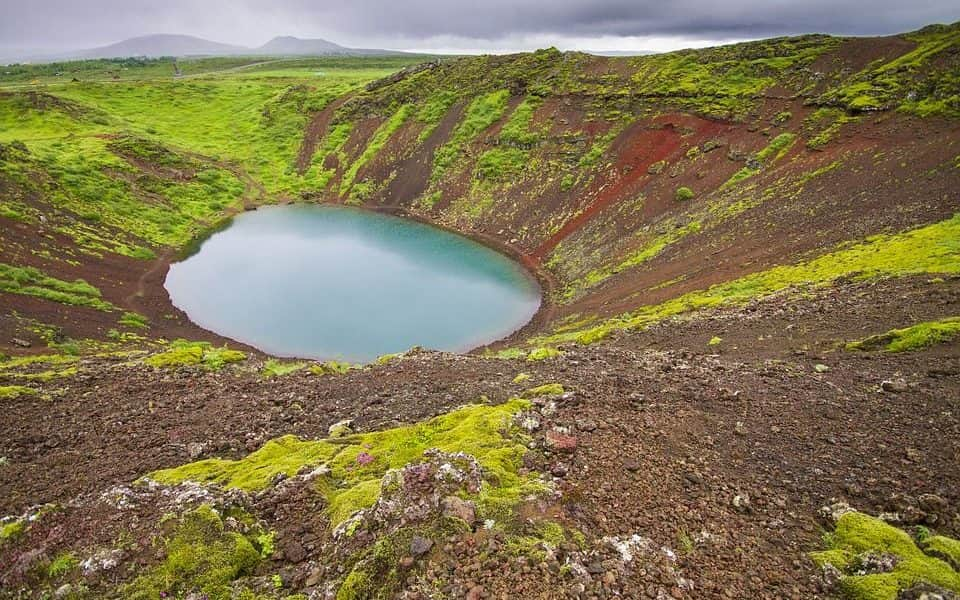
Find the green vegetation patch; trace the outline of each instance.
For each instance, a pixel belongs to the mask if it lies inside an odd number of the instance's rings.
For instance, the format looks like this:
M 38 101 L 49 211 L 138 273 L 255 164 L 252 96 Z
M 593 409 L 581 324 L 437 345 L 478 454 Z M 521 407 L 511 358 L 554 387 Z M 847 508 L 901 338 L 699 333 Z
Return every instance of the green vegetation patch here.
M 763 149 L 755 155 L 753 165 L 749 164 L 738 171 L 720 187 L 721 190 L 726 189 L 742 181 L 755 175 L 761 171 L 764 165 L 772 163 L 782 158 L 794 143 L 797 136 L 793 133 L 786 132 L 778 135 Z
M 687 312 L 729 305 L 741 304 L 757 298 L 762 298 L 794 286 L 826 285 L 839 278 L 846 277 L 861 280 L 890 276 L 902 276 L 927 273 L 960 273 L 960 212 L 950 219 L 895 235 L 881 234 L 869 237 L 859 243 L 841 246 L 836 250 L 809 261 L 793 265 L 779 266 L 705 289 L 691 292 L 657 305 L 649 305 L 632 312 L 608 320 L 593 328 L 580 331 L 569 331 L 531 340 L 531 344 L 554 343 L 581 340 L 585 337 L 601 337 L 609 331 L 641 328 L 658 321 Z
M 924 553 L 907 533 L 871 516 L 856 512 L 849 512 L 840 517 L 835 530 L 824 537 L 829 550 L 812 553 L 811 557 L 820 566 L 830 564 L 842 573 L 840 585 L 845 596 L 852 600 L 896 600 L 900 591 L 920 582 L 933 584 L 960 593 L 960 575 L 946 562 Z M 890 572 L 872 573 L 863 568 L 865 562 L 879 555 L 894 555 L 898 559 Z
M 141 329 L 149 328 L 149 319 L 145 316 L 135 312 L 124 312 L 118 321 L 119 324 L 127 327 Z
M 100 290 L 81 279 L 69 282 L 48 276 L 38 269 L 30 267 L 17 267 L 0 263 L 0 291 L 32 296 L 64 304 L 90 307 L 102 311 L 111 311 L 116 307 L 102 299 Z
M 207 459 L 175 468 L 153 472 L 149 477 L 162 483 L 175 484 L 184 481 L 215 482 L 228 488 L 237 488 L 250 492 L 265 489 L 278 473 L 293 476 L 305 467 L 326 465 L 330 472 L 319 479 L 319 488 L 326 497 L 332 526 L 338 525 L 358 510 L 372 506 L 379 496 L 381 479 L 387 471 L 420 461 L 425 450 L 433 448 L 452 453 L 463 452 L 474 456 L 484 469 L 486 484 L 477 503 L 490 509 L 517 501 L 536 484 L 531 475 L 519 475 L 521 459 L 526 450 L 518 434 L 512 432 L 511 420 L 515 414 L 528 407 L 528 401 L 515 399 L 500 405 L 471 405 L 421 423 L 375 432 L 351 435 L 331 440 L 308 441 L 286 436 L 269 441 L 260 449 L 240 460 Z
M 25 519 L 17 519 L 12 521 L 4 523 L 0 528 L 0 546 L 14 541 L 20 537 L 27 529 L 27 523 Z
M 252 574 L 262 557 L 258 537 L 227 530 L 220 515 L 207 504 L 181 516 L 172 535 L 161 540 L 165 555 L 161 563 L 153 567 L 119 590 L 122 597 L 134 600 L 145 600 L 166 597 L 180 598 L 198 593 L 207 598 L 219 600 L 233 598 L 230 583 L 244 575 Z M 254 528 L 258 534 L 260 528 Z
M 449 140 L 437 150 L 435 155 L 432 176 L 433 181 L 439 180 L 447 169 L 453 166 L 458 160 L 466 145 L 501 118 L 507 109 L 509 96 L 509 90 L 502 89 L 475 98 L 467 108 L 463 119 L 454 130 Z
M 282 361 L 275 359 L 268 359 L 264 364 L 261 370 L 261 376 L 265 378 L 277 377 L 287 375 L 305 368 L 308 366 L 308 363 L 300 361 Z M 313 374 L 319 374 L 315 372 Z
M 861 340 L 849 343 L 845 346 L 847 350 L 861 350 L 865 351 L 882 350 L 889 352 L 899 352 L 923 349 L 939 343 L 948 342 L 960 336 L 960 317 L 950 317 L 938 320 L 923 322 L 901 329 L 894 329 L 882 334 L 867 337 Z
M 404 104 L 377 129 L 361 155 L 351 164 L 344 175 L 340 185 L 340 195 L 348 194 L 360 169 L 382 150 L 390 138 L 407 120 L 413 111 L 413 104 Z
M 173 369 L 182 367 L 197 366 L 216 371 L 221 369 L 228 364 L 245 360 L 247 356 L 243 352 L 229 349 L 225 346 L 221 348 L 213 347 L 209 342 L 195 342 L 184 340 L 176 340 L 170 344 L 170 349 L 164 352 L 155 354 L 143 360 L 144 364 L 157 368 L 166 368 Z
M 893 108 L 921 116 L 937 115 L 955 117 L 960 116 L 960 72 L 952 59 L 960 45 L 960 22 L 949 25 L 934 25 L 923 29 L 906 37 L 917 44 L 913 50 L 889 61 L 872 63 L 865 69 L 841 85 L 827 91 L 817 101 L 826 104 L 839 105 L 848 110 L 856 112 L 883 110 Z
M 5 400 L 16 399 L 22 396 L 37 394 L 35 390 L 27 387 L 14 385 L 15 386 L 0 386 L 0 400 Z

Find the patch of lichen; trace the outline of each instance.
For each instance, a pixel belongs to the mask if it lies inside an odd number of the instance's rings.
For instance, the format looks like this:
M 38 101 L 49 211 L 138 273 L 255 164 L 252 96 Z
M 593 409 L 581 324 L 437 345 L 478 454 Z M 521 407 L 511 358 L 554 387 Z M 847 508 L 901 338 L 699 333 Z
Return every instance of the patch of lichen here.
M 851 600 L 895 600 L 901 590 L 921 582 L 930 583 L 960 593 L 960 575 L 948 564 L 942 560 L 924 553 L 907 533 L 871 516 L 856 512 L 849 512 L 840 517 L 834 531 L 825 537 L 828 550 L 812 553 L 811 558 L 820 566 L 828 564 L 840 571 L 842 575 L 840 586 L 845 596 Z M 861 566 L 864 558 L 872 555 L 895 555 L 897 560 L 890 572 L 874 573 L 865 573 Z
M 170 343 L 170 349 L 163 352 L 154 354 L 144 359 L 143 363 L 151 367 L 173 369 L 183 367 L 199 367 L 214 371 L 218 371 L 228 364 L 246 360 L 246 354 L 240 351 L 229 349 L 225 346 L 221 348 L 213 347 L 209 342 L 194 342 L 180 339 Z
M 263 447 L 240 460 L 209 459 L 152 473 L 149 477 L 159 482 L 173 484 L 188 480 L 217 483 L 226 487 L 254 491 L 266 488 L 277 474 L 292 476 L 304 468 L 326 465 L 330 472 L 319 478 L 318 487 L 326 498 L 331 525 L 336 526 L 360 509 L 372 506 L 379 496 L 381 479 L 386 472 L 421 460 L 425 450 L 433 448 L 452 453 L 463 452 L 474 456 L 483 468 L 487 483 L 477 500 L 480 508 L 488 507 L 492 510 L 518 500 L 537 486 L 532 476 L 519 474 L 521 459 L 526 450 L 519 433 L 512 431 L 511 420 L 514 415 L 529 405 L 525 400 L 515 399 L 496 406 L 483 404 L 471 405 L 421 423 L 374 432 L 351 435 L 333 440 L 304 441 L 289 435 L 269 441 Z
M 939 320 L 922 322 L 902 329 L 894 329 L 882 334 L 875 335 L 846 344 L 845 349 L 850 350 L 859 350 L 863 351 L 882 350 L 889 352 L 900 352 L 918 350 L 942 343 L 950 341 L 960 336 L 960 317 L 949 317 Z
M 160 540 L 165 554 L 162 562 L 150 568 L 132 582 L 121 587 L 118 592 L 122 597 L 134 600 L 144 600 L 162 597 L 179 597 L 196 593 L 213 600 L 225 600 L 233 597 L 230 584 L 241 576 L 251 574 L 262 558 L 256 536 L 228 530 L 221 516 L 210 506 L 204 505 L 181 516 L 172 534 Z
M 594 338 L 602 339 L 603 334 L 616 330 L 639 329 L 661 320 L 685 313 L 723 306 L 741 304 L 757 298 L 763 298 L 791 287 L 828 285 L 842 276 L 862 280 L 928 273 L 949 274 L 960 273 L 960 213 L 949 219 L 894 235 L 881 234 L 869 237 L 858 243 L 844 245 L 815 259 L 793 265 L 778 266 L 703 290 L 693 291 L 660 304 L 644 306 L 637 310 L 605 321 L 590 329 L 559 332 L 530 340 L 530 345 L 551 344 Z

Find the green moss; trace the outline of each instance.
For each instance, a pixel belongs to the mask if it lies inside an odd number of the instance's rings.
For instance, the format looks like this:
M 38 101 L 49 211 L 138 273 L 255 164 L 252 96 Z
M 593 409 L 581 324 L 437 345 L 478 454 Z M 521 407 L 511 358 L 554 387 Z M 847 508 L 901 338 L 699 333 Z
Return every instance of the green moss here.
M 373 585 L 373 581 L 371 577 L 367 572 L 360 570 L 353 570 L 347 576 L 336 594 L 336 600 L 363 600 L 367 598 L 371 598 L 370 589 Z
M 445 172 L 457 162 L 465 146 L 481 133 L 502 117 L 506 110 L 510 91 L 503 89 L 478 97 L 468 106 L 463 120 L 454 130 L 449 140 L 436 151 L 432 175 L 434 181 L 438 180 Z
M 26 531 L 27 525 L 25 520 L 15 520 L 5 524 L 0 527 L 0 546 L 14 541 L 22 535 Z
M 812 554 L 814 561 L 821 565 L 830 563 L 844 574 L 840 584 L 845 595 L 852 600 L 895 600 L 900 591 L 917 583 L 926 582 L 954 591 L 960 591 L 960 575 L 942 560 L 924 554 L 907 533 L 871 516 L 851 511 L 839 518 L 835 531 L 826 537 L 830 550 Z M 891 572 L 864 574 L 859 570 L 860 558 L 870 553 L 877 554 L 891 554 L 900 558 Z
M 519 373 L 513 378 L 512 382 L 516 384 L 525 382 L 531 379 L 531 375 L 527 373 Z
M 154 599 L 163 595 L 177 597 L 197 592 L 205 595 L 212 600 L 226 600 L 232 597 L 230 583 L 243 575 L 250 574 L 260 561 L 260 554 L 249 539 L 239 533 L 226 530 L 219 514 L 209 506 L 204 505 L 184 515 L 172 535 L 163 541 L 165 556 L 162 562 L 119 590 L 123 597 L 138 600 Z
M 525 360 L 532 361 L 538 361 L 550 359 L 561 356 L 562 352 L 553 347 L 538 347 L 530 351 L 527 355 Z
M 302 369 L 308 366 L 308 363 L 299 361 L 288 361 L 286 362 L 275 359 L 269 359 L 264 364 L 261 370 L 261 375 L 265 378 L 284 376 Z
M 841 277 L 868 280 L 873 278 L 931 273 L 943 274 L 960 273 L 960 213 L 947 220 L 894 235 L 875 235 L 855 244 L 842 246 L 815 259 L 794 265 L 779 266 L 729 282 L 716 285 L 705 290 L 693 291 L 660 304 L 644 306 L 633 312 L 608 320 L 593 328 L 577 331 L 567 331 L 531 340 L 530 344 L 557 343 L 576 340 L 583 335 L 598 335 L 605 331 L 643 328 L 652 323 L 687 312 L 744 303 L 757 298 L 762 298 L 793 286 L 811 286 L 826 285 Z
M 744 167 L 738 171 L 719 188 L 722 190 L 729 188 L 746 179 L 755 175 L 761 171 L 763 166 L 775 162 L 781 158 L 787 153 L 794 143 L 797 137 L 794 133 L 785 132 L 778 135 L 764 148 L 756 154 L 754 158 L 761 165 L 755 168 L 748 166 Z
M 711 346 L 716 346 L 721 344 L 722 342 L 722 338 L 717 336 L 714 336 L 709 340 L 708 345 Z
M 334 361 L 327 361 L 327 362 L 310 365 L 307 370 L 314 375 L 321 376 L 330 374 L 335 375 L 342 375 L 357 367 L 349 363 Z
M 403 353 L 392 353 L 379 356 L 376 360 L 376 364 L 380 365 L 384 365 L 389 363 L 403 356 Z
M 529 152 L 523 149 L 500 146 L 490 149 L 481 155 L 477 162 L 476 173 L 478 178 L 497 182 L 511 180 L 524 171 L 528 164 L 529 158 Z
M 576 342 L 582 345 L 588 345 L 596 343 L 604 339 L 610 335 L 610 331 L 602 328 L 592 328 L 594 329 L 589 329 L 577 335 L 574 339 Z
M 861 350 L 866 351 L 883 349 L 888 352 L 900 352 L 918 350 L 953 340 L 960 335 L 960 317 L 950 317 L 939 320 L 923 322 L 901 329 L 894 329 L 882 334 L 872 336 L 846 344 L 846 350 Z
M 113 305 L 103 300 L 99 290 L 82 279 L 78 279 L 72 282 L 68 282 L 48 276 L 37 269 L 30 267 L 17 267 L 0 263 L 0 291 L 5 292 L 32 296 L 64 304 L 90 307 L 103 311 L 109 311 L 114 309 Z
M 215 482 L 226 487 L 254 491 L 266 488 L 277 474 L 294 475 L 302 468 L 326 464 L 331 472 L 320 479 L 318 486 L 327 499 L 328 511 L 332 525 L 336 526 L 359 509 L 371 506 L 379 496 L 380 482 L 387 470 L 400 468 L 421 458 L 425 449 L 436 448 L 445 452 L 464 452 L 475 457 L 483 467 L 487 483 L 478 500 L 479 507 L 497 507 L 517 502 L 522 495 L 537 487 L 534 477 L 519 474 L 520 460 L 526 449 L 521 440 L 506 436 L 513 415 L 528 406 L 527 401 L 516 399 L 497 406 L 472 405 L 421 423 L 377 432 L 351 435 L 335 440 L 303 441 L 289 435 L 267 442 L 262 448 L 240 460 L 209 459 L 152 473 L 149 477 L 158 481 L 172 484 L 184 481 Z M 357 459 L 362 452 L 373 459 L 362 464 Z
M 614 275 L 639 266 L 656 257 L 668 247 L 689 235 L 699 232 L 702 227 L 701 221 L 691 221 L 685 225 L 669 229 L 668 231 L 651 239 L 629 254 L 614 266 L 607 266 L 590 271 L 586 275 L 570 284 L 561 295 L 561 300 L 568 301 L 574 298 L 579 294 L 598 285 Z
M 360 169 L 382 150 L 392 135 L 405 123 L 412 113 L 414 107 L 409 104 L 404 104 L 388 119 L 377 129 L 361 155 L 352 163 L 345 173 L 340 185 L 340 195 L 348 194 L 356 176 Z
M 776 125 L 781 125 L 789 121 L 792 117 L 792 113 L 788 111 L 781 111 L 774 116 L 773 123 Z
M 149 320 L 146 316 L 133 312 L 124 312 L 120 319 L 118 321 L 120 325 L 122 325 L 133 328 L 149 328 Z
M 218 371 L 228 364 L 241 361 L 246 359 L 246 354 L 240 351 L 231 350 L 226 347 L 216 348 L 206 342 L 192 342 L 184 340 L 176 340 L 170 344 L 170 349 L 164 352 L 153 355 L 143 360 L 144 364 L 157 368 L 178 368 L 188 366 L 201 366 L 209 370 Z
M 506 360 L 519 359 L 525 359 L 528 353 L 524 349 L 513 347 L 515 348 L 507 348 L 491 353 L 488 351 L 487 355 L 493 358 Z
M 57 555 L 50 563 L 47 567 L 47 576 L 51 579 L 56 580 L 74 571 L 79 565 L 79 561 L 73 553 L 67 552 Z
M 157 368 L 175 368 L 198 365 L 202 362 L 203 354 L 203 348 L 199 346 L 183 346 L 150 356 L 142 361 L 148 365 Z
M 0 386 L 0 400 L 5 400 L 16 399 L 22 396 L 36 394 L 36 391 L 28 387 L 13 385 L 15 386 Z
M 694 191 L 687 187 L 679 187 L 675 193 L 675 197 L 677 201 L 686 201 L 691 199 L 695 197 Z
M 538 397 L 560 395 L 564 393 L 564 387 L 558 383 L 550 383 L 531 388 L 523 392 L 521 396 L 524 398 L 534 398 Z
M 926 554 L 941 558 L 953 566 L 955 570 L 960 569 L 960 540 L 950 538 L 940 535 L 927 537 L 922 543 L 923 550 Z
M 422 103 L 416 115 L 415 119 L 425 125 L 418 137 L 418 141 L 423 142 L 432 134 L 436 127 L 445 115 L 457 100 L 457 93 L 448 89 L 435 94 Z

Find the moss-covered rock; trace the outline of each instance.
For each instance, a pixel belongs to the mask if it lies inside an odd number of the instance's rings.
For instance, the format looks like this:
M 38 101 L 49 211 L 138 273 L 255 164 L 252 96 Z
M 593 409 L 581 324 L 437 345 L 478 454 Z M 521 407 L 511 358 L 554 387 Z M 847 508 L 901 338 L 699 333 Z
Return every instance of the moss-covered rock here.
M 851 600 L 896 600 L 900 591 L 919 583 L 927 583 L 960 593 L 960 575 L 946 562 L 923 551 L 906 532 L 890 525 L 877 518 L 858 512 L 847 512 L 838 519 L 835 530 L 826 536 L 828 550 L 812 553 L 812 559 L 820 566 L 830 565 L 841 573 L 840 588 L 845 596 Z M 934 548 L 956 549 L 956 541 L 942 538 L 948 542 L 935 541 Z
M 227 530 L 221 517 L 211 506 L 203 505 L 181 517 L 172 535 L 162 540 L 165 555 L 161 563 L 149 569 L 130 583 L 121 587 L 119 594 L 132 600 L 152 600 L 159 597 L 178 597 L 192 593 L 199 593 L 212 600 L 229 599 L 232 595 L 230 584 L 240 576 L 251 573 L 261 559 L 261 554 L 250 539 L 239 532 Z

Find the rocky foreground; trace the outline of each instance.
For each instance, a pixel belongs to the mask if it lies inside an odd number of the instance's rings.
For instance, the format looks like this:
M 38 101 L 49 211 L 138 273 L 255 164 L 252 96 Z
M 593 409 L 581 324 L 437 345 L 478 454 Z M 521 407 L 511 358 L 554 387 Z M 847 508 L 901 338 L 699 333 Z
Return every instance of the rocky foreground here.
M 5 521 L 0 557 L 5 597 L 472 598 L 832 598 L 948 598 L 957 587 L 955 536 L 960 532 L 960 348 L 956 340 L 905 353 L 843 350 L 819 328 L 829 314 L 829 331 L 877 329 L 880 316 L 858 309 L 857 295 L 867 290 L 883 296 L 894 311 L 927 282 L 895 280 L 876 284 L 844 284 L 789 303 L 780 297 L 634 333 L 619 333 L 598 344 L 562 346 L 561 354 L 538 361 L 416 352 L 341 375 L 307 368 L 267 378 L 254 357 L 213 372 L 200 366 L 171 369 L 146 366 L 135 356 L 81 359 L 69 376 L 25 379 L 47 365 L 3 370 L 3 381 L 33 390 L 3 401 L 0 483 Z M 933 302 L 914 304 L 918 314 L 956 309 L 960 279 L 942 282 Z M 782 318 L 794 323 L 785 336 Z

